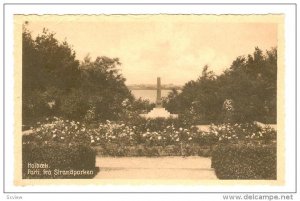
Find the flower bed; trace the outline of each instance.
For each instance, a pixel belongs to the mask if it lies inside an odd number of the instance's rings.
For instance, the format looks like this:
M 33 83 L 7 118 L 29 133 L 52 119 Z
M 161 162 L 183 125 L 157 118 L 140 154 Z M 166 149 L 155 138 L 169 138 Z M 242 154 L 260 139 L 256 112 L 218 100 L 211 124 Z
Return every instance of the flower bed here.
M 36 127 L 32 128 L 33 135 L 23 136 L 23 143 L 55 144 L 62 143 L 71 146 L 78 143 L 93 147 L 98 150 L 98 154 L 104 155 L 121 156 L 138 156 L 193 155 L 210 156 L 212 147 L 220 143 L 236 143 L 240 141 L 254 142 L 258 142 L 262 144 L 266 144 L 276 140 L 276 131 L 270 128 L 262 128 L 252 124 L 229 124 L 211 125 L 208 132 L 199 131 L 197 127 L 183 123 L 178 120 L 169 120 L 160 119 L 150 120 L 140 119 L 130 122 L 113 122 L 107 121 L 104 123 L 96 123 L 92 125 L 88 125 L 78 122 L 66 120 L 59 118 L 55 118 L 42 123 L 38 123 Z
M 210 128 L 210 133 L 215 135 L 219 137 L 218 141 L 222 143 L 233 142 L 237 142 L 243 140 L 253 141 L 254 140 L 259 140 L 263 142 L 267 143 L 271 141 L 276 140 L 276 136 L 277 134 L 275 130 L 270 127 L 266 126 L 267 127 L 261 127 L 254 124 L 244 123 L 246 124 L 224 124 L 216 125 L 212 124 Z

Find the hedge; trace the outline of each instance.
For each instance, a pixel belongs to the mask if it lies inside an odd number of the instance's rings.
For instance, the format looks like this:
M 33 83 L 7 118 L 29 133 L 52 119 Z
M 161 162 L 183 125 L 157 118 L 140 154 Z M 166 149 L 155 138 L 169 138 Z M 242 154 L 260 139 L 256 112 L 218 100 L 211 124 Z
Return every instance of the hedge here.
M 145 144 L 141 144 L 133 146 L 121 146 L 118 144 L 110 143 L 100 146 L 91 146 L 96 151 L 97 155 L 102 156 L 125 157 L 134 157 L 145 156 L 149 157 L 170 156 L 194 156 L 211 157 L 211 146 L 201 146 L 197 144 L 183 144 L 182 147 L 179 143 L 175 145 L 159 146 L 148 146 Z
M 277 176 L 277 165 L 276 144 L 262 145 L 230 144 L 220 144 L 213 149 L 212 156 L 212 166 L 215 170 L 216 176 L 220 179 L 253 179 L 276 180 Z
M 96 175 L 100 168 L 95 167 L 95 160 L 96 154 L 94 150 L 89 147 L 81 145 L 66 146 L 65 144 L 40 145 L 30 144 L 23 144 L 22 151 L 22 165 L 23 179 L 33 179 L 52 178 L 57 179 L 70 178 L 68 179 L 77 178 L 92 178 Z M 47 174 L 50 170 L 51 174 Z M 36 167 L 39 165 L 40 167 Z

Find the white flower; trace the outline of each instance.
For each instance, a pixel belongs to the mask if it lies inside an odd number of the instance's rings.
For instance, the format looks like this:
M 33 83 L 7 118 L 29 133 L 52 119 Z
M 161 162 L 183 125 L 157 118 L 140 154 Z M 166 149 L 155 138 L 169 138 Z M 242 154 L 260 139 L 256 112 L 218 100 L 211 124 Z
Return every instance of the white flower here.
M 94 143 L 96 141 L 92 140 L 91 139 L 91 143 Z
M 192 140 L 192 137 L 189 137 L 188 140 Z
M 84 132 L 85 130 L 85 128 L 82 128 L 81 131 Z
M 182 131 L 184 129 L 180 127 L 179 130 Z
M 64 137 L 61 137 L 61 139 L 64 139 Z
M 178 143 L 179 139 L 179 138 L 177 138 L 176 140 Z
M 56 136 L 56 134 L 54 134 L 53 137 L 54 139 Z
M 160 136 L 158 136 L 158 140 L 161 140 L 163 138 Z

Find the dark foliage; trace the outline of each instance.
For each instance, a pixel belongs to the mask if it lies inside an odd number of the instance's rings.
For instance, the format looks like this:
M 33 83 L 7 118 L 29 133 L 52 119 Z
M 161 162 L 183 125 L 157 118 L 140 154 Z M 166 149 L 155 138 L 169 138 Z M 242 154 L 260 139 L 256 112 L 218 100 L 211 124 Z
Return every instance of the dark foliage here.
M 202 74 L 196 81 L 191 81 L 185 84 L 181 93 L 175 90 L 172 91 L 164 102 L 164 105 L 170 112 L 184 115 L 192 121 L 198 124 L 202 124 L 223 122 L 227 115 L 223 107 L 224 101 L 229 99 L 233 101 L 233 110 L 230 115 L 231 121 L 238 122 L 244 122 L 259 121 L 267 123 L 276 123 L 276 106 L 277 84 L 277 49 L 272 49 L 264 54 L 259 48 L 255 48 L 254 54 L 246 57 L 238 57 L 232 64 L 229 69 L 224 71 L 221 75 L 217 76 L 211 71 L 208 70 L 208 66 L 204 67 Z
M 23 31 L 22 54 L 22 106 L 23 124 L 31 124 L 44 117 L 53 116 L 62 116 L 69 119 L 80 120 L 91 122 L 98 120 L 116 120 L 121 118 L 126 112 L 124 104 L 133 102 L 133 98 L 130 92 L 124 84 L 125 80 L 118 70 L 121 64 L 117 58 L 98 57 L 93 61 L 87 56 L 81 64 L 76 58 L 75 52 L 66 41 L 60 42 L 55 38 L 55 34 L 50 32 L 45 28 L 42 34 L 33 39 L 25 24 Z
M 277 176 L 276 144 L 270 145 L 257 145 L 229 144 L 225 145 L 221 144 L 216 146 L 212 154 L 212 167 L 215 168 L 215 173 L 219 179 L 263 179 L 276 180 Z

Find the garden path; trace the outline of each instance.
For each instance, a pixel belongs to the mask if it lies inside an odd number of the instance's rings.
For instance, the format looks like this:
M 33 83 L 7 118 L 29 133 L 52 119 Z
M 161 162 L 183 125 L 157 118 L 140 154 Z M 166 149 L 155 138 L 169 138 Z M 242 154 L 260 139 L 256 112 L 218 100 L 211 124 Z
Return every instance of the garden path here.
M 210 167 L 211 163 L 211 159 L 209 158 L 193 156 L 188 157 L 121 157 L 117 158 L 113 157 L 96 157 L 96 166 L 100 167 L 100 172 L 94 177 L 97 179 L 172 179 L 195 180 L 213 180 L 217 179 L 213 169 Z

